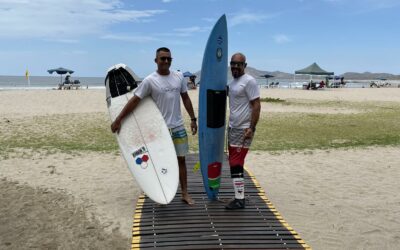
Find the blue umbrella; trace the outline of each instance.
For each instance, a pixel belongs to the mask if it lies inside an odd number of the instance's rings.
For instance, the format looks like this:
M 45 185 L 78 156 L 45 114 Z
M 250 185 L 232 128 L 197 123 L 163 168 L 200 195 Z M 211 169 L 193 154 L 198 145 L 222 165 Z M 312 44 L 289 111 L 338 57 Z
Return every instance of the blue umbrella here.
M 194 75 L 188 71 L 184 72 L 183 75 L 185 77 L 189 77 Z
M 56 73 L 61 75 L 61 85 L 62 83 L 62 75 L 65 74 L 69 73 L 71 74 L 75 72 L 72 70 L 67 69 L 62 67 L 58 67 L 60 68 L 52 69 L 48 70 L 48 73 L 51 74 L 55 72 L 56 72 Z

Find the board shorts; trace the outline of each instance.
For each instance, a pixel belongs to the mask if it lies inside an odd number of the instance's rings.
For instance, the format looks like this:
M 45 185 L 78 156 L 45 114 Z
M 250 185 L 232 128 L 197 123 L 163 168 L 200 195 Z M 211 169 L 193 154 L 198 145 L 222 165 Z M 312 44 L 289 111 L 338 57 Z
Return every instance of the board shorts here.
M 228 142 L 229 148 L 228 146 L 229 154 L 229 164 L 231 167 L 236 166 L 244 167 L 244 161 L 248 151 L 254 137 L 244 140 L 244 135 L 245 129 L 229 128 L 228 129 Z
M 185 125 L 182 125 L 171 129 L 169 129 L 173 142 L 176 152 L 176 153 L 178 157 L 182 157 L 187 155 L 189 151 L 188 138 L 186 130 L 184 126 Z

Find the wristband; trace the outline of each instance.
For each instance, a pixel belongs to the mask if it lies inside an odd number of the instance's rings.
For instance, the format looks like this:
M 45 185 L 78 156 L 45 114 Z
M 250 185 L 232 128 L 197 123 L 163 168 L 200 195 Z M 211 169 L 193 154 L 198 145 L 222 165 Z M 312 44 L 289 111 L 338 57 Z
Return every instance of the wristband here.
M 192 123 L 193 122 L 197 122 L 197 118 L 195 117 L 193 118 L 191 118 Z

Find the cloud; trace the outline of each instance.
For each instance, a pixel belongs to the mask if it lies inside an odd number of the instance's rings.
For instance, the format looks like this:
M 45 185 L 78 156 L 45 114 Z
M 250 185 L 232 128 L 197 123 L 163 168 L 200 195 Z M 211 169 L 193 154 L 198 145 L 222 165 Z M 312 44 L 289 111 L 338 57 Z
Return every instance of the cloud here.
M 161 40 L 151 36 L 134 35 L 118 34 L 111 34 L 102 36 L 100 37 L 103 39 L 115 40 L 127 42 L 142 43 L 157 41 L 159 41 Z
M 79 43 L 79 40 L 75 39 L 46 39 L 46 41 L 53 42 L 61 43 L 70 44 L 75 44 Z
M 74 50 L 73 49 L 72 54 L 79 55 L 84 55 L 88 54 L 88 52 L 84 50 Z
M 397 0 L 366 0 L 362 1 L 357 1 L 360 5 L 361 6 L 365 6 L 366 9 L 374 10 L 378 10 L 392 8 L 400 5 L 400 2 Z
M 353 10 L 351 13 L 354 14 L 365 14 L 376 11 L 388 9 L 396 7 L 400 5 L 400 2 L 397 0 L 351 0 L 353 1 L 345 0 L 324 0 L 325 2 L 341 6 L 348 9 Z
M 286 35 L 282 34 L 278 34 L 278 35 L 273 36 L 274 41 L 278 44 L 280 44 L 287 43 L 291 41 Z
M 37 0 L 33 1 L 23 0 L 2 0 L 0 8 L 0 37 L 7 38 L 16 38 L 75 39 L 81 36 L 91 34 L 101 34 L 114 24 L 125 22 L 144 22 L 148 21 L 155 16 L 165 12 L 165 10 L 132 10 L 126 9 L 121 0 L 86 0 L 88 1 L 74 0 L 55 1 L 49 0 Z
M 202 30 L 202 28 L 198 26 L 192 26 L 194 27 L 182 28 L 178 28 L 174 29 L 174 31 L 186 33 L 189 33 L 198 32 Z
M 256 23 L 262 23 L 264 20 L 273 18 L 279 15 L 279 13 L 271 14 L 264 14 L 248 13 L 244 12 L 246 13 L 233 14 L 229 19 L 229 23 L 227 23 L 231 26 L 235 26 L 243 24 Z
M 178 37 L 188 37 L 193 35 L 197 33 L 210 31 L 211 27 L 191 26 L 193 27 L 177 28 L 174 29 L 170 32 L 162 33 L 148 34 L 144 35 L 138 34 L 134 35 L 130 34 L 109 34 L 101 36 L 102 39 L 116 40 L 121 41 L 137 43 L 157 42 L 161 41 L 166 42 L 177 45 L 185 45 L 190 43 L 187 41 L 182 41 L 175 39 Z
M 192 27 L 182 28 L 178 28 L 174 29 L 175 34 L 170 34 L 174 36 L 179 36 L 183 37 L 184 36 L 190 36 L 194 34 L 195 33 L 207 32 L 208 31 L 212 28 L 208 27 L 205 27 L 193 26 Z

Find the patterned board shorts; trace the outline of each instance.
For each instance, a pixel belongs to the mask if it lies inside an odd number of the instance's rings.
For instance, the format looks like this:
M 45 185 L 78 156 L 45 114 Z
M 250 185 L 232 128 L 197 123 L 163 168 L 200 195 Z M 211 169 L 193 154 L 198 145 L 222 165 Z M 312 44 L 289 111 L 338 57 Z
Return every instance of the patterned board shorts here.
M 244 140 L 244 135 L 245 129 L 228 128 L 228 136 L 229 164 L 231 167 L 231 177 L 234 178 L 239 174 L 242 174 L 239 176 L 243 176 L 243 171 L 244 161 L 248 151 L 254 137 Z
M 186 156 L 189 151 L 188 138 L 185 127 L 183 125 L 181 126 L 180 126 L 170 129 L 170 133 L 174 144 L 177 155 L 178 156 Z
M 249 148 L 252 142 L 253 138 L 254 137 L 250 138 L 244 140 L 244 135 L 245 129 L 229 128 L 228 129 L 228 145 L 232 147 L 243 148 Z

